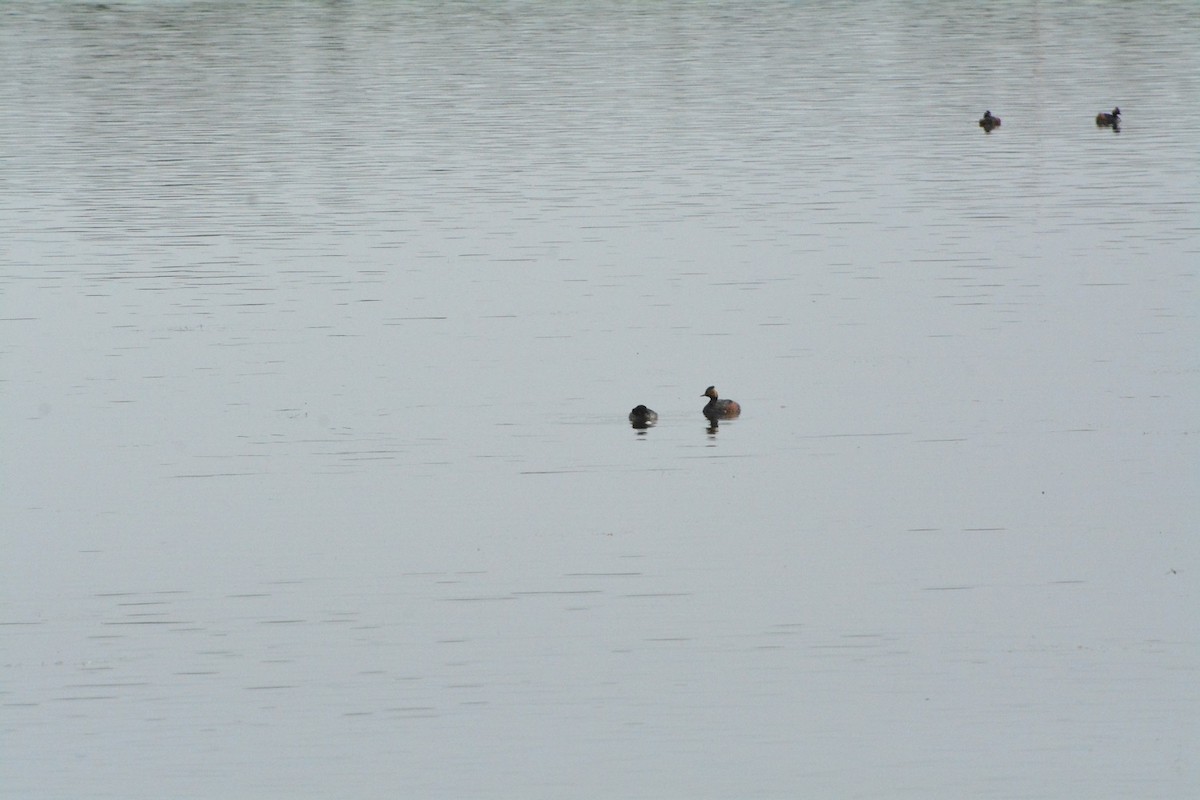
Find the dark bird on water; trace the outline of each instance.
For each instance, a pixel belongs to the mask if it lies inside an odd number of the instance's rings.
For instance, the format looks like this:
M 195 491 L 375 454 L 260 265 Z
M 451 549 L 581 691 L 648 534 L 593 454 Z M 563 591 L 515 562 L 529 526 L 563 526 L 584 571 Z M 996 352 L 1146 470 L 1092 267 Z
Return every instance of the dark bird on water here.
M 658 420 L 658 414 L 644 405 L 638 405 L 631 410 L 627 418 L 635 428 L 645 428 L 655 424 Z
M 1121 113 L 1119 107 L 1115 107 L 1111 112 L 1100 112 L 1095 119 L 1096 125 L 1100 127 L 1115 127 L 1119 126 Z
M 709 386 L 701 396 L 709 398 L 709 402 L 703 407 L 703 415 L 711 420 L 736 418 L 740 415 L 741 409 L 740 404 L 733 400 L 727 399 L 720 399 L 714 386 Z

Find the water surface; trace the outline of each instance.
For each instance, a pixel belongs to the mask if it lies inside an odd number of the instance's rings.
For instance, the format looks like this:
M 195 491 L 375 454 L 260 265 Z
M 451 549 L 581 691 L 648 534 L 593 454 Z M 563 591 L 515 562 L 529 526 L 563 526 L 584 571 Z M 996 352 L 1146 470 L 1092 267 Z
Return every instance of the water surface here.
M 955 3 L 423 3 L 14 3 L 0 9 L 0 241 L 0 406 L 3 410 L 0 707 L 0 782 L 19 797 L 1191 797 L 1200 783 L 1197 686 L 1197 267 L 1200 134 L 1184 123 L 1200 102 L 1199 19 L 1191 2 L 1063 7 L 1017 1 L 974 10 Z M 705 386 L 741 402 L 744 415 L 713 430 L 700 414 Z M 640 402 L 660 412 L 657 427 L 632 431 L 625 414 Z M 1121 132 L 1096 128 L 1094 115 L 1120 105 Z M 1005 121 L 988 136 L 975 123 L 986 108 Z

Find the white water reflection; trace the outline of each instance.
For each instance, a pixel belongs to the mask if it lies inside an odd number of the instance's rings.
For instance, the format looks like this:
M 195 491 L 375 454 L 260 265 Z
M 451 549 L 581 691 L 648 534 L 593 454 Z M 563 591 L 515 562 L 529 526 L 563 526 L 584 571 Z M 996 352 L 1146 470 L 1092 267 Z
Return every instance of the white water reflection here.
M 1197 18 L 1190 3 L 1062 8 L 1019 2 L 969 12 L 957 4 L 445 4 L 11 3 L 0 12 L 2 147 L 0 365 L 4 541 L 1 783 L 20 797 L 494 796 L 1186 797 L 1196 784 L 1195 492 L 1197 132 L 1179 123 L 1197 106 Z M 743 405 L 743 416 L 710 430 L 699 393 L 713 382 Z M 626 415 L 639 402 L 660 412 L 655 428 L 631 431 Z M 1122 132 L 1095 128 L 1096 112 L 1121 106 Z M 990 136 L 975 125 L 985 107 L 1005 120 Z

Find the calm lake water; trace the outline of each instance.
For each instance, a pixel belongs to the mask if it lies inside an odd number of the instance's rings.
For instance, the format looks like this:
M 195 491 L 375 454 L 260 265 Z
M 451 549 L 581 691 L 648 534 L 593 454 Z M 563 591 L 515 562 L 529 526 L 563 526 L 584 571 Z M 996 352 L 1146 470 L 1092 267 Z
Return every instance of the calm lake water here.
M 687 2 L 17 2 L 0 6 L 0 543 L 0 786 L 18 798 L 1185 798 L 1200 792 L 1199 265 L 1200 261 L 1200 14 L 1195 3 Z M 743 417 L 711 428 L 700 413 L 708 384 L 742 403 Z M 634 431 L 625 416 L 639 402 L 660 412 L 657 427 Z M 1096 127 L 1095 113 L 1121 106 L 1121 131 Z M 990 135 L 976 125 L 985 108 L 1004 120 Z

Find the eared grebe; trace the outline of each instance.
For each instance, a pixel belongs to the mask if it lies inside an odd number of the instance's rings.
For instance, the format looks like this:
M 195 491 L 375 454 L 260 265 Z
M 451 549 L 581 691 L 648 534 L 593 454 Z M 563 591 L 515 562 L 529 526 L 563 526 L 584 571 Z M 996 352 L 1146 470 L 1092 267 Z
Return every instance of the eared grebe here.
M 703 414 L 711 420 L 722 419 L 730 419 L 738 417 L 741 411 L 740 405 L 735 401 L 727 399 L 722 400 L 718 398 L 718 394 L 714 386 L 709 386 L 702 396 L 710 398 L 708 402 L 703 409 Z
M 979 121 L 979 126 L 985 130 L 985 132 L 990 133 L 993 129 L 1001 126 L 1001 119 L 992 115 L 991 110 L 986 110 L 984 115 Z
M 1119 107 L 1115 107 L 1111 113 L 1103 112 L 1097 114 L 1095 121 L 1097 126 L 1102 127 L 1114 127 L 1120 125 L 1120 111 Z
M 658 414 L 644 405 L 638 405 L 632 409 L 628 416 L 629 420 L 635 428 L 643 428 L 655 424 L 658 420 Z

